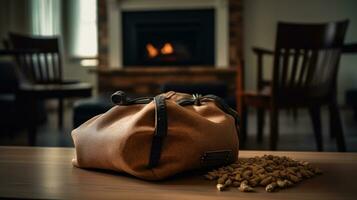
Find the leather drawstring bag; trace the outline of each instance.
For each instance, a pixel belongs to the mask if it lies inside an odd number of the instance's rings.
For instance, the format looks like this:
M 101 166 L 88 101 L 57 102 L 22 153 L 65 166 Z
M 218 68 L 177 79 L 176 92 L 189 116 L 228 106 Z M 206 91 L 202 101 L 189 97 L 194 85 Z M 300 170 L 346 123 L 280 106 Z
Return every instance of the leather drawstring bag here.
M 116 105 L 105 113 L 94 117 L 72 131 L 72 136 L 75 146 L 76 154 L 72 162 L 74 166 L 82 168 L 92 168 L 112 170 L 120 172 L 124 172 L 145 180 L 160 180 L 184 171 L 230 164 L 238 159 L 238 117 L 235 111 L 228 106 L 222 99 L 213 95 L 207 95 L 203 96 L 172 92 L 168 92 L 154 97 L 147 97 L 132 99 L 128 99 L 124 92 L 118 91 L 112 95 L 112 100 Z

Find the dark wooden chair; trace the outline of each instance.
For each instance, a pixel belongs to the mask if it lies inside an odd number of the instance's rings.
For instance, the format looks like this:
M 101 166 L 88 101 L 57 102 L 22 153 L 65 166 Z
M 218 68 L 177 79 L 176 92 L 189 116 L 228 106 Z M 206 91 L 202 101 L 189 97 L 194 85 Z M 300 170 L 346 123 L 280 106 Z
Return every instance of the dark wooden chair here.
M 275 50 L 272 52 L 264 50 L 255 50 L 259 53 L 268 53 L 274 55 L 273 69 L 273 77 L 271 82 L 263 80 L 262 70 L 262 61 L 258 61 L 258 79 L 262 80 L 258 85 L 258 92 L 243 91 L 239 92 L 239 102 L 241 102 L 240 110 L 242 117 L 242 139 L 244 140 L 246 136 L 247 114 L 247 106 L 258 108 L 258 129 L 258 137 L 262 137 L 262 126 L 264 114 L 264 110 L 270 110 L 270 149 L 276 150 L 278 139 L 278 117 L 280 109 L 308 108 L 312 119 L 317 147 L 319 151 L 323 151 L 320 114 L 320 107 L 328 104 L 330 113 L 330 131 L 336 135 L 337 146 L 339 151 L 344 151 L 346 150 L 339 110 L 337 106 L 337 99 L 336 95 L 337 85 L 337 75 L 340 56 L 346 30 L 348 25 L 348 21 L 342 21 L 333 23 L 321 24 L 300 24 L 278 23 Z
M 33 122 L 36 118 L 36 102 L 41 100 L 50 99 L 59 99 L 58 114 L 58 122 L 59 128 L 63 128 L 63 101 L 65 98 L 76 97 L 87 97 L 91 96 L 92 86 L 87 83 L 83 83 L 76 81 L 64 81 L 62 75 L 63 71 L 62 66 L 62 56 L 60 48 L 60 42 L 58 37 L 35 37 L 9 33 L 10 48 L 14 51 L 15 58 L 19 68 L 19 72 L 21 82 L 19 88 L 18 94 L 19 98 L 25 99 L 30 103 L 28 107 L 27 113 L 29 121 L 29 125 L 30 133 L 29 142 L 33 145 L 36 139 L 36 126 Z
M 268 57 L 273 57 L 274 55 L 274 50 L 258 47 L 253 47 L 252 50 L 255 55 L 256 55 L 257 61 L 257 80 L 256 84 L 257 88 L 257 91 L 261 91 L 266 90 L 270 87 L 271 87 L 271 80 L 267 80 L 263 78 L 264 59 Z M 265 110 L 260 108 L 258 109 L 257 110 L 257 142 L 262 142 L 263 134 L 263 130 L 265 122 Z M 343 46 L 342 50 L 342 54 L 352 54 L 357 52 L 357 45 L 356 43 L 352 43 L 346 44 L 346 42 Z M 292 113 L 295 120 L 297 120 L 298 116 L 298 111 L 295 107 L 294 109 L 292 109 Z M 334 139 L 335 136 L 333 132 L 330 132 L 330 137 Z M 354 110 L 357 110 L 355 106 Z M 288 114 L 291 114 L 291 112 L 288 112 Z M 356 111 L 354 112 L 357 113 Z

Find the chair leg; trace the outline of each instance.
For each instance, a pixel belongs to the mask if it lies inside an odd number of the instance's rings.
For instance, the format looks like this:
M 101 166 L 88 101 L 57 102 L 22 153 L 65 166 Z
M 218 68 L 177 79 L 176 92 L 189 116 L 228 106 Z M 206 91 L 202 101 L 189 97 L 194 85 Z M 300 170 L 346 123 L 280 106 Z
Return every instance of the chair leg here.
M 276 108 L 272 108 L 270 112 L 270 150 L 276 150 L 277 148 L 278 134 L 279 136 L 278 129 L 278 110 Z
M 63 111 L 64 113 L 63 109 L 64 105 L 63 107 L 63 99 L 61 98 L 59 98 L 58 111 L 58 126 L 61 131 L 63 128 Z
M 331 106 L 329 106 L 330 113 L 329 120 L 329 135 L 331 139 L 334 139 L 336 137 L 335 130 L 335 122 L 334 122 L 335 120 L 333 115 L 332 114 L 331 110 Z
M 332 123 L 330 131 L 335 135 L 338 151 L 343 152 L 347 151 L 346 150 L 346 146 L 345 143 L 343 130 L 342 123 L 337 103 L 333 103 L 329 105 L 330 115 L 330 119 Z
M 38 105 L 34 98 L 33 100 L 32 98 L 30 99 L 29 100 L 29 105 L 30 105 L 27 110 L 27 116 L 28 122 L 27 126 L 28 130 L 28 143 L 30 146 L 34 146 L 36 145 L 37 135 L 38 114 Z
M 257 111 L 257 142 L 261 143 L 263 138 L 264 121 L 265 114 L 265 110 L 260 108 Z
M 323 151 L 323 142 L 321 126 L 321 118 L 320 107 L 311 107 L 313 108 L 309 108 L 309 111 L 313 126 L 315 138 L 317 146 L 318 151 Z
M 299 109 L 295 108 L 293 110 L 293 117 L 294 121 L 297 121 L 298 117 L 298 110 Z
M 240 147 L 244 147 L 245 141 L 246 141 L 247 133 L 247 126 L 248 120 L 247 107 L 244 105 L 242 105 L 241 112 L 241 118 L 240 133 L 240 137 L 239 139 L 240 143 Z

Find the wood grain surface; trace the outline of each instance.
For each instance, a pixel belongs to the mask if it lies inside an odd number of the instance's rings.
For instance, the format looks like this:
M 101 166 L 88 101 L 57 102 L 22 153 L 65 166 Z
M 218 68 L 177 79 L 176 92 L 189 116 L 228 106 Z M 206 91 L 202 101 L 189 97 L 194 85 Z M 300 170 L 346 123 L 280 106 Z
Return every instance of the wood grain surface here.
M 179 175 L 164 181 L 156 182 L 149 182 L 141 180 L 120 173 L 96 170 L 86 170 L 72 167 L 71 162 L 75 149 L 69 148 L 11 147 L 0 147 L 0 198 L 57 199 L 166 199 L 172 200 L 177 199 L 279 199 L 285 200 L 290 199 L 310 199 L 314 200 L 323 199 L 357 199 L 357 153 L 325 153 L 303 152 L 279 152 L 257 151 L 240 151 L 240 157 L 250 157 L 268 154 L 289 156 L 296 159 L 308 161 L 324 170 L 324 174 L 302 182 L 294 187 L 273 193 L 267 193 L 261 187 L 255 193 L 241 193 L 235 188 L 222 192 L 217 191 L 214 182 L 207 181 L 202 177 L 201 172 L 192 172 Z

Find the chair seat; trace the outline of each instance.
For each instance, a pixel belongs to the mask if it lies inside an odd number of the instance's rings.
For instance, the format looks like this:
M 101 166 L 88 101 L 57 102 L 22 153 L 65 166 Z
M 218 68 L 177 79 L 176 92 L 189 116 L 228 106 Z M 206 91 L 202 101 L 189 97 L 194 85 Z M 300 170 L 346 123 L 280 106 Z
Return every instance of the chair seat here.
M 269 108 L 271 104 L 271 87 L 269 86 L 267 86 L 262 89 L 263 90 L 257 91 L 247 91 L 243 93 L 243 100 L 246 105 L 252 106 L 260 108 Z
M 56 98 L 77 97 L 87 97 L 91 96 L 92 87 L 90 84 L 82 82 L 77 82 L 79 83 L 75 83 L 53 84 L 20 84 L 19 91 L 20 94 L 27 95 L 34 97 L 49 98 Z

